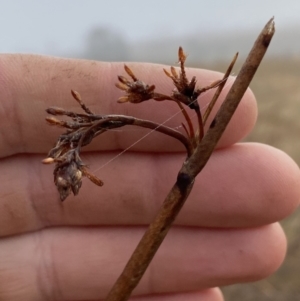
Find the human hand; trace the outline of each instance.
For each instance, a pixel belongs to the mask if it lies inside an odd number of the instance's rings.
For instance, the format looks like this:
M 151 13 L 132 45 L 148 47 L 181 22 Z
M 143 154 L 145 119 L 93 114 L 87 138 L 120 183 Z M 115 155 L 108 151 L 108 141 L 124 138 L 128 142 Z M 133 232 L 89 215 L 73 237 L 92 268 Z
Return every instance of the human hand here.
M 148 225 L 174 182 L 185 155 L 179 143 L 161 134 L 153 132 L 116 159 L 107 164 L 120 150 L 126 148 L 150 131 L 126 129 L 112 132 L 98 138 L 89 146 L 83 157 L 98 177 L 104 181 L 104 186 L 100 188 L 85 180 L 78 196 L 69 198 L 62 204 L 53 182 L 52 166 L 45 166 L 40 163 L 54 143 L 61 132 L 44 121 L 46 107 L 57 106 L 80 112 L 80 108 L 69 93 L 71 89 L 78 91 L 87 105 L 95 112 L 101 114 L 113 113 L 126 114 L 160 122 L 174 116 L 168 124 L 173 127 L 180 126 L 182 117 L 173 103 L 151 101 L 137 105 L 115 103 L 121 93 L 114 86 L 118 74 L 123 74 L 123 65 L 79 60 L 71 60 L 29 55 L 1 55 L 0 60 L 0 171 L 0 299 L 8 301 L 15 300 L 100 300 L 104 297 L 118 276 Z M 169 233 L 134 293 L 139 301 L 158 300 L 168 301 L 193 300 L 217 301 L 222 300 L 221 292 L 214 287 L 260 279 L 275 271 L 284 258 L 286 247 L 285 236 L 277 221 L 291 213 L 298 206 L 300 173 L 295 163 L 286 155 L 280 151 L 265 145 L 251 143 L 235 144 L 252 129 L 256 118 L 256 104 L 253 94 L 248 91 L 207 165 L 197 178 L 193 191 Z M 159 90 L 168 93 L 173 87 L 159 65 L 129 63 L 136 75 L 146 82 L 155 84 Z M 196 74 L 199 85 L 205 86 L 222 77 L 218 73 L 201 70 L 189 70 L 188 74 Z M 206 92 L 199 101 L 204 106 L 209 100 L 212 92 Z M 230 88 L 226 87 L 221 99 Z

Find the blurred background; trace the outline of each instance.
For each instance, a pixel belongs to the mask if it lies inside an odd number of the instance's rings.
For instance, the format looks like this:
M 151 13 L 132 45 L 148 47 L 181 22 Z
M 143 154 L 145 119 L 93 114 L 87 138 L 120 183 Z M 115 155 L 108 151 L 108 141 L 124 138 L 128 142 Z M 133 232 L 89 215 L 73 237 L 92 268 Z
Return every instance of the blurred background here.
M 14 0 L 8 1 L 0 0 L 1 7 L 0 30 L 0 52 L 19 53 L 34 53 L 49 55 L 110 61 L 142 61 L 172 64 L 176 62 L 178 45 L 183 46 L 189 56 L 187 65 L 217 70 L 224 72 L 233 55 L 237 51 L 241 52 L 235 75 L 251 47 L 260 30 L 271 17 L 275 15 L 276 33 L 266 56 L 251 86 L 258 100 L 259 115 L 256 127 L 246 140 L 263 142 L 284 150 L 300 165 L 300 124 L 298 120 L 300 112 L 300 1 L 296 0 L 254 0 L 248 1 L 230 0 L 224 1 L 180 0 L 153 0 L 149 1 L 129 0 L 125 1 L 117 0 L 102 1 L 96 0 L 83 1 L 75 0 Z M 265 280 L 249 284 L 240 284 L 222 288 L 227 300 L 256 300 L 261 301 L 300 300 L 300 210 L 282 222 L 289 238 L 289 249 L 285 263 L 274 275 Z

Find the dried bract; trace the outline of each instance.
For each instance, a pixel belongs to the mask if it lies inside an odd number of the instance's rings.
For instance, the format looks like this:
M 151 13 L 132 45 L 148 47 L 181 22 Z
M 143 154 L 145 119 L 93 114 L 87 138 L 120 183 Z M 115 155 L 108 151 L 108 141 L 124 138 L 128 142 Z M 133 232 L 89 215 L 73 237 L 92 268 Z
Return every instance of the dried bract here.
M 125 65 L 124 68 L 127 73 L 132 79 L 132 81 L 129 80 L 123 76 L 118 76 L 119 81 L 120 82 L 116 83 L 116 87 L 126 92 L 126 95 L 119 98 L 118 101 L 120 103 L 128 102 L 135 103 L 139 103 L 153 98 L 154 96 L 155 85 L 148 85 L 145 83 L 137 79 L 129 67 Z

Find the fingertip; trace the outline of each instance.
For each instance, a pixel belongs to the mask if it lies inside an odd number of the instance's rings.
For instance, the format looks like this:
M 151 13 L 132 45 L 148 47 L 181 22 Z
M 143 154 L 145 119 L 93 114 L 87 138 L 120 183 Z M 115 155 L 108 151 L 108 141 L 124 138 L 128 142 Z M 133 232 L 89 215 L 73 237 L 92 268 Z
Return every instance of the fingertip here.
M 280 150 L 270 146 L 258 143 L 238 143 L 231 147 L 217 151 L 213 155 L 206 170 L 198 176 L 197 183 L 190 197 L 195 200 L 196 207 L 184 208 L 183 212 L 188 209 L 189 223 L 195 218 L 196 223 L 199 219 L 199 214 L 206 226 L 219 227 L 255 227 L 269 224 L 283 219 L 293 213 L 299 205 L 300 197 L 300 170 L 296 163 L 286 154 Z M 202 196 L 209 196 L 203 199 L 200 208 L 196 201 L 199 199 L 198 190 L 202 192 Z M 217 182 L 218 189 L 214 188 Z
M 282 163 L 280 166 L 284 169 L 282 177 L 282 182 L 283 188 L 282 190 L 286 192 L 285 198 L 282 198 L 288 200 L 288 201 L 285 207 L 285 216 L 287 216 L 294 212 L 299 205 L 300 201 L 300 171 L 299 167 L 293 159 L 284 152 L 278 149 L 275 149 L 280 155 L 282 159 Z
M 284 261 L 287 249 L 287 240 L 284 232 L 282 228 L 279 223 L 275 223 L 265 227 L 265 231 L 261 231 L 261 235 L 265 235 L 264 236 L 265 243 L 258 245 L 253 243 L 252 247 L 256 249 L 253 253 L 253 255 L 256 259 L 255 260 L 255 264 L 253 264 L 253 269 L 252 273 L 249 273 L 249 278 L 244 280 L 247 282 L 260 280 L 266 278 L 276 272 L 283 262 Z
M 266 187 L 266 201 L 274 215 L 275 220 L 281 220 L 294 212 L 299 205 L 300 199 L 300 169 L 293 159 L 284 152 L 271 146 L 267 145 L 253 143 L 252 145 L 260 149 L 261 158 L 256 158 L 260 161 L 262 168 L 260 169 L 264 170 L 264 177 L 268 184 Z

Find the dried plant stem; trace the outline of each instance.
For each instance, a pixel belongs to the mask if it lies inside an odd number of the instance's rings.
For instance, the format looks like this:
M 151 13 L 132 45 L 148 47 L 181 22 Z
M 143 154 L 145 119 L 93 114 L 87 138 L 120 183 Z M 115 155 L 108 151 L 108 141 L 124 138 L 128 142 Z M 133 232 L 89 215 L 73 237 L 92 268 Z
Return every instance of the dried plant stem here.
M 189 138 L 193 140 L 194 140 L 195 136 L 195 133 L 192 122 L 187 112 L 183 106 L 179 101 L 176 101 L 176 102 L 178 105 L 184 117 L 187 122 L 189 130 L 189 132 L 188 133 L 187 128 L 185 128 Z
M 273 17 L 266 25 L 258 37 L 248 57 L 229 92 L 225 100 L 211 124 L 209 130 L 198 145 L 194 152 L 187 158 L 178 174 L 177 180 L 163 204 L 154 220 L 150 225 L 125 267 L 123 271 L 112 288 L 105 300 L 108 301 L 124 301 L 128 299 L 133 289 L 136 287 L 170 228 L 172 223 L 181 209 L 191 190 L 196 176 L 204 167 L 212 153 L 216 145 L 226 128 L 247 88 L 249 85 L 264 55 L 275 31 Z
M 233 59 L 225 74 L 224 74 L 222 82 L 219 85 L 215 93 L 206 110 L 203 116 L 203 124 L 205 125 L 208 118 L 219 96 L 226 83 L 229 76 L 237 59 L 238 55 L 238 53 L 237 52 Z
M 221 137 L 236 109 L 240 101 L 247 89 L 256 71 L 260 64 L 272 38 L 275 32 L 275 25 L 274 27 L 273 17 L 266 25 L 258 37 L 254 45 L 233 84 L 218 112 L 212 122 L 208 131 L 194 153 L 188 161 L 183 167 L 185 167 L 185 172 L 188 172 L 192 176 L 196 176 L 204 166 L 209 158 L 215 146 Z
M 105 117 L 99 116 L 100 120 L 98 121 L 88 128 L 81 140 L 83 141 L 85 137 L 89 136 L 91 131 L 99 131 L 99 135 L 111 128 L 122 127 L 126 125 L 132 125 L 150 129 L 157 131 L 169 136 L 178 140 L 185 146 L 188 156 L 192 153 L 192 146 L 189 139 L 180 132 L 172 128 L 147 120 L 139 119 L 139 118 L 122 115 L 106 115 Z M 98 116 L 96 115 L 93 117 L 95 118 Z M 96 134 L 94 137 L 98 135 Z

